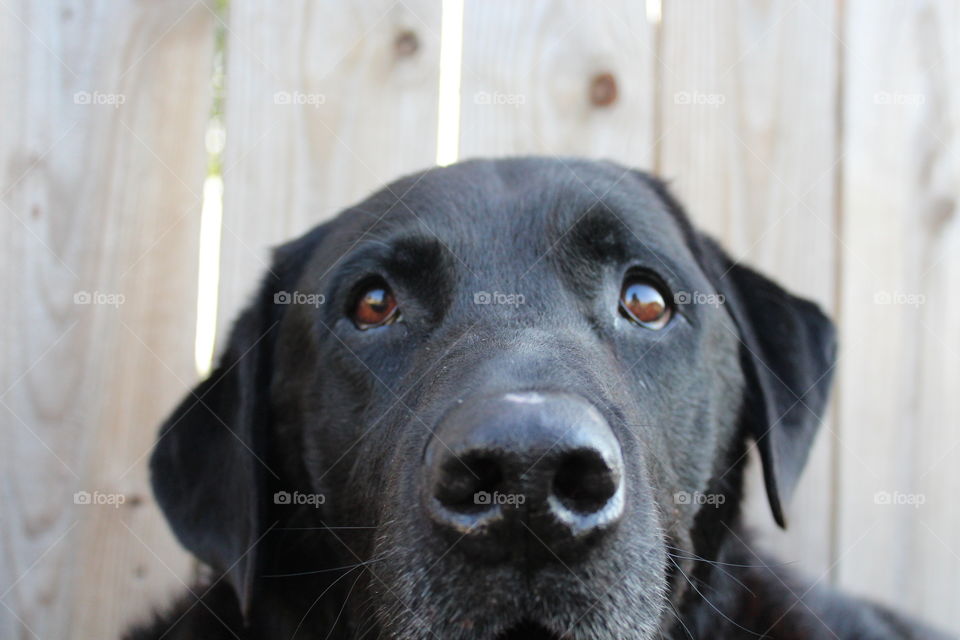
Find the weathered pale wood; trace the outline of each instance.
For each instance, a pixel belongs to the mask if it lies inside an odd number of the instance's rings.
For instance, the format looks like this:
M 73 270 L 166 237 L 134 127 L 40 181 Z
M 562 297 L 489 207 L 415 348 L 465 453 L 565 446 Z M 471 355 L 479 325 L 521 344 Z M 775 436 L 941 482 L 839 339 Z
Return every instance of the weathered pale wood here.
M 192 381 L 199 194 L 205 170 L 203 133 L 209 108 L 213 16 L 202 4 L 179 0 L 163 3 L 117 2 L 5 2 L 0 9 L 0 123 L 0 280 L 5 297 L 0 328 L 0 430 L 3 479 L 0 504 L 0 638 L 115 638 L 131 617 L 141 615 L 189 573 L 190 562 L 174 541 L 149 495 L 144 455 L 154 439 L 159 421 Z M 122 507 L 73 504 L 77 490 L 124 495 Z M 118 307 L 95 303 L 103 294 L 124 296 Z M 89 292 L 94 304 L 75 304 L 79 292 Z
M 589 2 L 585 0 L 513 2 L 506 0 L 467 0 L 465 8 L 460 146 L 461 158 L 509 154 L 566 154 L 610 158 L 638 167 L 651 167 L 654 155 L 654 62 L 656 43 L 641 2 L 620 1 Z M 611 102 L 612 84 L 616 93 Z
M 335 1 L 266 3 L 255 0 L 237 0 L 231 3 L 228 40 L 224 215 L 223 220 L 218 343 L 269 262 L 269 248 L 295 236 L 401 174 L 433 165 L 435 156 L 438 97 L 440 2 L 425 0 L 397 3 L 384 0 L 347 4 Z
M 839 548 L 844 554 L 838 577 L 843 585 L 929 617 L 960 633 L 956 612 L 960 590 L 960 390 L 960 232 L 956 212 L 960 181 L 960 4 L 857 0 L 848 3 L 844 42 L 843 295 L 845 355 L 841 367 L 841 418 Z M 877 492 L 902 496 L 925 500 L 921 506 L 877 504 Z
M 839 159 L 837 103 L 838 45 L 832 33 L 838 28 L 837 4 L 828 0 L 799 3 L 786 0 L 773 2 L 667 2 L 663 8 L 660 75 L 660 173 L 670 181 L 696 223 L 719 237 L 735 258 L 757 267 L 793 291 L 818 301 L 830 313 L 835 313 L 836 233 L 835 181 Z M 758 469 L 751 469 L 747 517 L 761 535 L 762 543 L 817 578 L 832 565 L 832 499 L 834 484 L 831 456 L 838 443 L 831 421 L 824 426 L 788 514 L 789 530 L 782 534 L 771 521 Z

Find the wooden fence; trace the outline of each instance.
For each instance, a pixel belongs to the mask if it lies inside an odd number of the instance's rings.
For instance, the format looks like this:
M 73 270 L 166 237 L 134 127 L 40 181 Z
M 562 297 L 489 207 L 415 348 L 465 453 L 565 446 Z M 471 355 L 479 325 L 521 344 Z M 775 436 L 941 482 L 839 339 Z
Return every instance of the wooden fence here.
M 195 568 L 171 537 L 149 493 L 145 462 L 158 422 L 196 379 L 194 362 L 201 199 L 208 163 L 204 140 L 213 101 L 211 71 L 219 42 L 225 41 L 223 205 L 217 326 L 225 328 L 266 263 L 269 246 L 292 237 L 399 174 L 434 164 L 439 117 L 459 124 L 459 157 L 526 153 L 595 155 L 654 170 L 671 180 L 695 219 L 740 256 L 827 308 L 838 322 L 842 346 L 832 410 L 791 511 L 791 531 L 776 532 L 758 494 L 749 513 L 765 543 L 815 577 L 899 606 L 960 633 L 960 327 L 960 222 L 960 1 L 891 0 L 664 1 L 464 0 L 462 22 L 443 32 L 445 10 L 437 0 L 344 2 L 171 0 L 166 2 L 1 0 L 0 19 L 0 281 L 7 293 L 0 317 L 0 465 L 0 638 L 107 638 L 183 585 Z M 440 105 L 440 72 L 460 77 L 460 106 Z

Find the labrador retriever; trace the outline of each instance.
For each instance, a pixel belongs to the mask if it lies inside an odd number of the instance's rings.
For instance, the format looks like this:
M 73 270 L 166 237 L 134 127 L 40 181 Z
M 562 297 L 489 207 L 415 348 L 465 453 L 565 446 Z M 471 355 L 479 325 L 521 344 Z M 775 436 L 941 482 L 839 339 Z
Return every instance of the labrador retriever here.
M 826 405 L 835 359 L 834 327 L 820 310 L 727 256 L 715 242 L 696 231 L 662 182 L 611 163 L 554 157 L 471 161 L 407 176 L 278 250 L 258 293 L 236 323 L 217 369 L 182 402 L 161 429 L 150 467 L 155 494 L 179 541 L 210 568 L 210 575 L 172 608 L 129 638 L 397 639 L 416 640 L 839 638 L 944 638 L 909 619 L 803 579 L 754 552 L 740 522 L 741 486 L 748 447 L 759 450 L 770 508 L 781 525 Z

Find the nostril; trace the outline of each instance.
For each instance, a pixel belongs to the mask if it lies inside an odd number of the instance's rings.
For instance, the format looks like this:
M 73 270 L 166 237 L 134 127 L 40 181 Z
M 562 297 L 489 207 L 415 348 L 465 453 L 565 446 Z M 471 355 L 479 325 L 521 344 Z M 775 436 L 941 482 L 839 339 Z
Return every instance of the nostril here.
M 620 481 L 619 471 L 610 468 L 599 453 L 593 450 L 579 450 L 568 453 L 559 463 L 553 481 L 553 492 L 562 504 L 573 511 L 585 514 L 595 513 L 604 507 L 617 491 Z
M 465 513 L 471 513 L 483 511 L 490 508 L 490 503 L 477 499 L 477 494 L 484 492 L 493 493 L 504 481 L 502 466 L 494 455 L 474 453 L 459 457 L 451 454 L 442 464 L 440 476 L 434 486 L 434 495 L 441 504 L 452 510 Z

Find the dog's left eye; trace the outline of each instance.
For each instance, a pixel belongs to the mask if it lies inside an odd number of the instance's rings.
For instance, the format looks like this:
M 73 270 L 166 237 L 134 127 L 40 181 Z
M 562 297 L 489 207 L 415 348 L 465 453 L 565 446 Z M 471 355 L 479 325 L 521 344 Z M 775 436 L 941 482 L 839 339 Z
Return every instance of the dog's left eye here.
M 392 323 L 398 318 L 398 306 L 394 295 L 386 283 L 378 282 L 365 287 L 359 294 L 353 307 L 352 318 L 358 329 L 364 330 Z
M 639 275 L 626 278 L 623 284 L 619 303 L 621 314 L 637 324 L 649 329 L 660 329 L 667 325 L 672 315 L 672 311 L 660 286 L 649 277 Z

